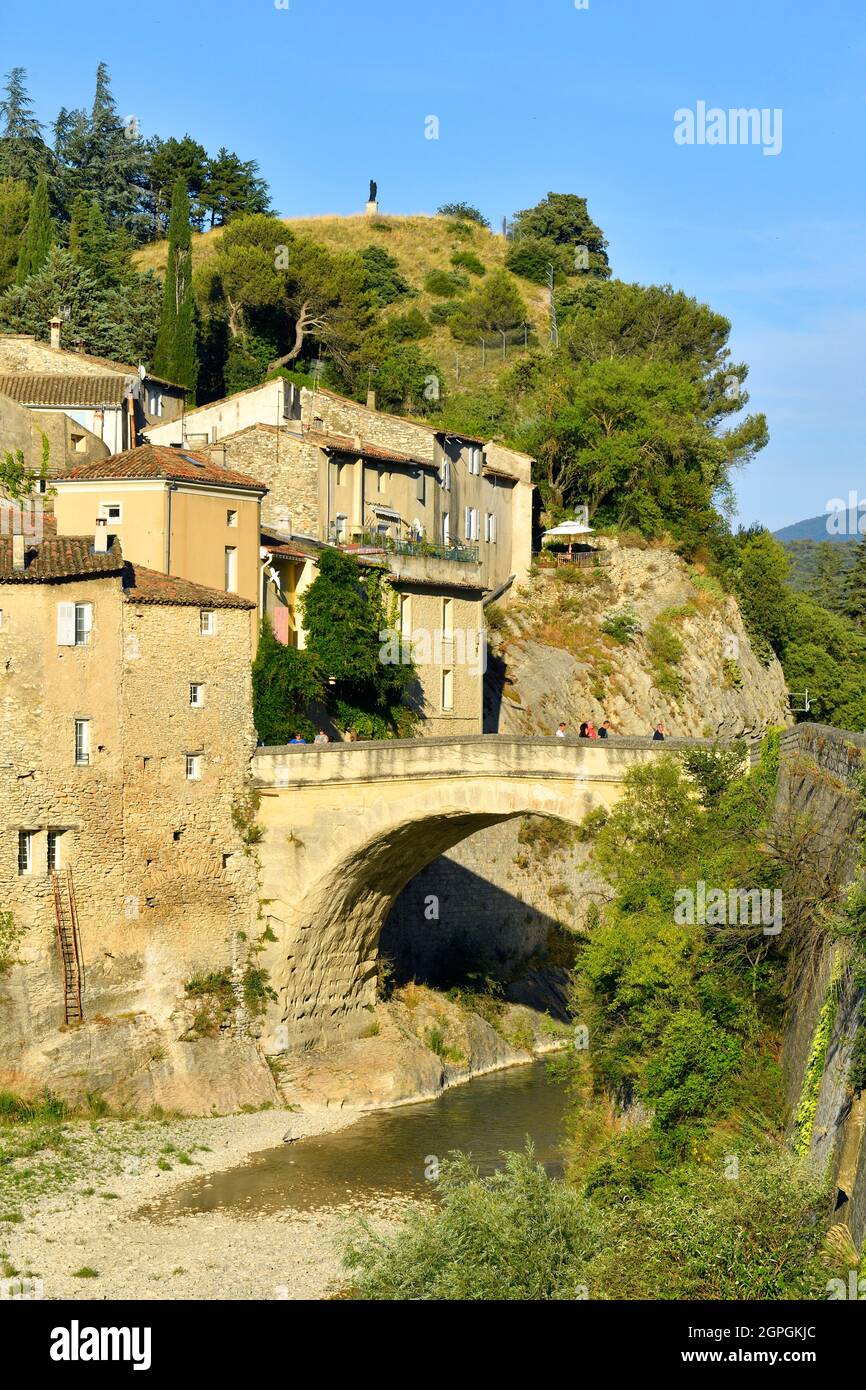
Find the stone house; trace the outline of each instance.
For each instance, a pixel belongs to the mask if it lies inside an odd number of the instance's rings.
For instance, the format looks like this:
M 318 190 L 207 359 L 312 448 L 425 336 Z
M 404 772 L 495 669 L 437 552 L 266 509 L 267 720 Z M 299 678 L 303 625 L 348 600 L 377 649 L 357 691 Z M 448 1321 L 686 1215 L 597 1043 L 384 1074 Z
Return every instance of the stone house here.
M 345 547 L 366 564 L 387 564 L 402 617 L 402 631 L 412 644 L 420 678 L 419 700 L 427 733 L 465 733 L 481 731 L 485 645 L 483 605 L 493 597 L 507 599 L 512 587 L 527 579 L 531 562 L 532 497 L 531 458 L 494 443 L 457 435 L 377 410 L 372 395 L 366 406 L 326 390 L 299 388 L 281 378 L 188 412 L 184 418 L 148 429 L 152 442 L 193 445 L 223 468 L 250 472 L 268 484 L 262 510 L 263 607 L 282 640 L 304 645 L 296 599 L 313 578 L 316 546 L 328 543 Z
M 56 893 L 63 913 L 77 906 L 83 1017 L 139 1019 L 148 1038 L 156 1027 L 177 1038 L 174 1016 L 182 1004 L 184 979 L 237 964 L 237 932 L 248 932 L 255 901 L 254 872 L 232 813 L 247 784 L 255 736 L 251 715 L 251 600 L 157 573 L 125 560 L 116 540 L 107 551 L 81 535 L 44 538 L 40 546 L 28 547 L 23 537 L 0 540 L 0 906 L 16 923 L 18 963 L 0 975 L 4 1046 L 0 1074 L 45 1075 L 46 1059 L 32 1054 L 53 1037 L 59 1072 L 63 1071 L 63 1026 L 69 986 L 60 952 Z M 129 1022 L 123 1066 L 135 1069 L 138 1023 Z
M 59 535 L 89 534 L 100 527 L 108 539 L 116 535 L 126 556 L 135 563 L 218 590 L 239 595 L 249 601 L 251 634 L 255 645 L 261 597 L 260 506 L 266 488 L 247 475 L 216 466 L 208 457 L 179 449 L 146 444 L 104 460 L 75 466 L 66 477 L 56 480 L 54 506 Z
M 526 580 L 531 565 L 533 488 L 530 457 L 495 443 L 447 433 L 432 426 L 376 410 L 373 395 L 366 406 L 321 388 L 314 391 L 278 379 L 191 411 L 180 419 L 147 429 L 151 442 L 181 444 L 207 451 L 225 466 L 252 472 L 266 482 L 269 490 L 263 513 L 264 522 L 286 534 L 339 543 L 366 540 L 422 545 L 427 554 L 437 551 L 455 563 L 478 563 L 483 587 L 491 594 Z
M 0 334 L 0 449 L 25 447 L 21 440 L 22 426 L 15 405 L 33 414 L 36 429 L 47 434 L 51 448 L 51 474 L 62 475 L 72 464 L 134 448 L 146 426 L 182 416 L 186 389 L 148 372 L 146 368 L 67 350 L 61 346 L 61 321 L 51 320 L 49 343 L 24 334 Z M 38 462 L 42 451 L 31 447 L 32 461 Z

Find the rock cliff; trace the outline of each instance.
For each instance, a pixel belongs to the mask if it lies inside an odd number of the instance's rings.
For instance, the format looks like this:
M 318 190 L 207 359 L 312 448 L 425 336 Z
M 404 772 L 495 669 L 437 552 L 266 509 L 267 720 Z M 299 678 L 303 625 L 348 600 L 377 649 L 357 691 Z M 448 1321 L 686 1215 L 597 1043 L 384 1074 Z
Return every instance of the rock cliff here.
M 553 733 L 562 720 L 575 733 L 583 720 L 610 720 L 615 732 L 646 735 L 659 721 L 674 735 L 730 738 L 760 734 L 769 726 L 791 722 L 784 676 L 777 660 L 765 665 L 754 651 L 735 599 L 666 548 L 626 547 L 612 540 L 598 541 L 606 562 L 595 569 L 540 569 L 506 610 L 488 610 L 492 630 L 484 723 L 489 732 Z

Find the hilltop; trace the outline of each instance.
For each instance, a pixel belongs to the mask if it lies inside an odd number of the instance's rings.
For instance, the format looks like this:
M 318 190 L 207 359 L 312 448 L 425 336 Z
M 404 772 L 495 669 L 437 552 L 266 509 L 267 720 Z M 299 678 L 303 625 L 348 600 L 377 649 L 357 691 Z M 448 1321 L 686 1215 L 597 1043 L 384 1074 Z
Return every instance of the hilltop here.
M 413 294 L 383 309 L 384 320 L 417 308 L 426 318 L 432 309 L 446 301 L 424 288 L 429 273 L 454 271 L 453 256 L 468 252 L 477 258 L 486 274 L 504 269 L 509 242 L 476 223 L 429 215 L 393 216 L 342 216 L 279 219 L 292 234 L 315 241 L 333 255 L 357 254 L 372 245 L 387 251 L 396 261 Z M 496 380 L 502 365 L 501 349 L 491 339 L 483 352 L 480 346 L 456 342 L 446 324 L 431 324 L 431 331 L 422 341 L 424 351 L 439 363 L 447 388 L 470 383 L 476 387 Z M 531 330 L 537 342 L 546 342 L 548 334 L 548 296 L 545 288 L 520 276 L 513 277 L 527 305 Z M 215 254 L 226 229 L 219 226 L 210 232 L 192 234 L 193 272 L 200 272 Z M 139 271 L 151 270 L 164 276 L 169 242 L 165 239 L 143 246 L 133 258 Z M 508 344 L 506 360 L 513 360 L 523 346 Z M 469 274 L 470 290 L 483 283 L 484 276 Z

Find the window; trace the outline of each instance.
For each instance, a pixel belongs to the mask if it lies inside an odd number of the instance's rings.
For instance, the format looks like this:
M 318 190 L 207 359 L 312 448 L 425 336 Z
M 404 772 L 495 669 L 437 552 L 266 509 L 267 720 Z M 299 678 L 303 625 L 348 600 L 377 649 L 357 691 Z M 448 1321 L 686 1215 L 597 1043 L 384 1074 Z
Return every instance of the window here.
M 200 683 L 191 683 L 189 687 L 189 703 L 192 708 L 202 708 L 204 704 L 204 686 Z
M 26 831 L 19 831 L 18 840 L 18 875 L 28 874 L 32 872 L 32 859 L 33 837 L 32 832 Z
M 237 551 L 236 547 L 225 547 L 225 588 L 227 592 L 237 592 Z
M 453 600 L 448 597 L 444 597 L 442 603 L 442 630 L 443 638 L 449 641 L 453 639 Z
M 48 490 L 48 478 L 39 478 L 36 482 L 36 490 L 38 494 L 45 495 Z
M 202 760 L 201 755 L 195 754 L 187 754 L 185 758 L 186 780 L 200 780 L 201 776 L 201 768 Z
M 200 634 L 209 636 L 214 634 L 215 630 L 215 613 L 211 610 L 200 610 Z
M 419 470 L 417 478 L 417 501 L 424 505 L 426 501 L 426 476 L 423 470 Z
M 228 527 L 233 528 L 238 526 L 238 511 L 230 508 L 227 512 L 227 518 L 226 523 Z
M 481 470 L 482 452 L 481 447 L 473 446 L 469 452 L 469 473 L 472 475 L 479 475 Z
M 378 493 L 381 495 L 387 493 L 390 480 L 390 473 L 385 470 L 380 468 L 378 471 Z
M 411 604 L 411 596 L 406 594 L 400 594 L 400 629 L 401 637 L 405 639 L 410 638 L 412 633 Z
M 162 394 L 158 391 L 151 388 L 148 392 L 147 398 L 148 414 L 157 418 L 162 416 L 163 412 L 163 401 Z
M 346 542 L 348 534 L 348 517 L 344 514 L 338 514 L 336 518 L 335 527 L 335 533 L 337 542 Z
M 0 630 L 3 630 L 4 616 L 3 611 L 4 610 L 0 609 Z
M 451 460 L 447 458 L 442 461 L 440 476 L 440 485 L 443 490 L 449 491 L 451 487 Z
M 65 602 L 57 604 L 57 644 L 61 646 L 88 645 L 92 628 L 92 604 L 78 604 Z
M 451 669 L 445 669 L 442 673 L 442 698 L 441 702 L 443 711 L 453 710 L 453 673 Z
M 450 545 L 450 516 L 448 512 L 444 512 L 442 520 L 442 539 L 443 545 Z
M 495 515 L 487 512 L 485 522 L 485 540 L 489 543 L 495 543 L 497 538 L 497 519 Z
M 90 759 L 90 720 L 82 718 L 74 720 L 75 740 L 75 764 L 81 766 L 89 765 Z
M 465 512 L 465 537 L 467 541 L 477 541 L 478 537 L 478 508 L 466 507 Z
M 53 830 L 49 830 L 46 837 L 47 849 L 47 869 L 49 873 L 59 872 L 61 865 L 60 842 L 61 837 L 60 832 Z
M 86 452 L 86 442 L 84 434 L 71 433 L 70 440 L 72 450 L 76 452 Z
M 117 502 L 102 502 L 100 506 L 99 514 L 101 518 L 118 523 L 122 522 L 122 504 Z

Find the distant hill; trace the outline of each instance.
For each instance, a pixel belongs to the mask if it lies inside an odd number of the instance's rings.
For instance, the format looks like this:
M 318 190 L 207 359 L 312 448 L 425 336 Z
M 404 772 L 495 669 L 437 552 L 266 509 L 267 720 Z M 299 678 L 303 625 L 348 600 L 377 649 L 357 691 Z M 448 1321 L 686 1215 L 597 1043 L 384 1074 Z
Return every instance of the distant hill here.
M 819 542 L 808 538 L 783 541 L 790 563 L 788 582 L 796 591 L 809 593 L 831 611 L 840 612 L 845 581 L 855 561 L 858 542 L 844 537 L 831 537 L 824 534 Z M 842 544 L 826 549 L 823 544 L 832 540 L 842 540 Z
M 847 525 L 847 516 L 836 518 L 830 513 L 797 522 L 774 532 L 775 538 L 785 543 L 804 540 L 815 541 L 847 542 L 858 538 Z M 859 525 L 866 528 L 866 501 L 859 504 Z

